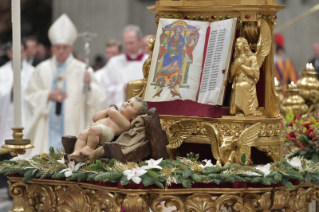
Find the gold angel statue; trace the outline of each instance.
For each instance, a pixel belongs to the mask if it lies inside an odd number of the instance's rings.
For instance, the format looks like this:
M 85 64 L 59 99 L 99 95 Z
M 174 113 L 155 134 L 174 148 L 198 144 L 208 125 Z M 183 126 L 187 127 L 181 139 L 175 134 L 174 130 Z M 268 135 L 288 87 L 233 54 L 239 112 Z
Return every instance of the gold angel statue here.
M 241 162 L 240 158 L 244 152 L 247 159 L 244 165 L 248 165 L 252 163 L 251 160 L 251 147 L 256 139 L 258 138 L 259 130 L 261 126 L 261 122 L 259 122 L 247 128 L 242 132 L 238 138 L 233 136 L 224 136 L 220 137 L 217 128 L 213 125 L 209 123 L 204 123 L 204 127 L 207 133 L 207 135 L 211 142 L 211 148 L 213 155 L 213 157 L 217 160 L 216 165 L 221 166 L 226 166 L 230 164 L 235 163 L 240 164 Z
M 248 42 L 244 37 L 240 37 L 236 39 L 234 57 L 233 55 L 234 60 L 231 66 L 231 71 L 229 79 L 229 82 L 232 83 L 232 91 L 230 103 L 230 114 L 242 116 L 253 115 L 260 116 L 261 112 L 257 110 L 258 104 L 257 94 L 256 89 L 256 85 L 259 80 L 260 74 L 260 68 L 266 56 L 268 55 L 271 48 L 271 44 L 272 42 L 270 29 L 267 22 L 263 19 L 259 19 L 257 25 L 260 29 L 260 33 L 257 45 L 256 53 L 253 53 L 250 49 Z

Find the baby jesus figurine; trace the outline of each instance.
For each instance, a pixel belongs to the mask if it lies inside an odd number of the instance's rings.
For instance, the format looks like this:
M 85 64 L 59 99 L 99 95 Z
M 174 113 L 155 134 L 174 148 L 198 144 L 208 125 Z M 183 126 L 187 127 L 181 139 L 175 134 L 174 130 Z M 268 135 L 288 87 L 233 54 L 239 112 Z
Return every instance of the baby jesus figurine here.
M 78 162 L 82 160 L 82 155 L 87 156 L 91 155 L 94 150 L 99 144 L 103 144 L 105 142 L 111 142 L 115 136 L 119 136 L 123 132 L 130 130 L 131 126 L 130 122 L 134 119 L 139 115 L 147 114 L 148 108 L 146 102 L 142 98 L 138 97 L 133 97 L 122 104 L 120 112 L 117 110 L 116 106 L 111 105 L 110 108 L 97 112 L 93 117 L 93 124 L 89 127 L 83 130 L 79 135 L 74 147 L 74 151 L 69 157 L 70 160 L 74 160 Z

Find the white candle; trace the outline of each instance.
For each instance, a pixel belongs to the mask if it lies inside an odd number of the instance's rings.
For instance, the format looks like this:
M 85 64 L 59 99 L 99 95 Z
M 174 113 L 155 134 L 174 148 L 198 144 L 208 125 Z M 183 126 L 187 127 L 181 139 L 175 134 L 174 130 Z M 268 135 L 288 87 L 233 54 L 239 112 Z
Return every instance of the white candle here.
M 12 38 L 13 44 L 13 59 L 14 81 L 14 126 L 17 127 L 22 127 L 21 118 L 21 37 L 20 4 L 20 0 L 12 0 L 12 30 L 13 40 Z

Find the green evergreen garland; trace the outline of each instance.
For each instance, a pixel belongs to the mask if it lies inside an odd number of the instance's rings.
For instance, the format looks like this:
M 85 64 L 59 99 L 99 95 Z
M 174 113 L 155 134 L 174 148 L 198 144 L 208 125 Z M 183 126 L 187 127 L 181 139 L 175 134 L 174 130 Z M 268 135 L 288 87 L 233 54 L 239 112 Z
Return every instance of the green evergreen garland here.
M 163 169 L 147 169 L 145 174 L 139 177 L 144 186 L 155 185 L 163 189 L 166 182 L 166 187 L 172 183 L 182 184 L 186 188 L 191 188 L 193 183 L 211 183 L 215 184 L 240 182 L 249 183 L 259 183 L 266 185 L 280 184 L 288 188 L 293 188 L 292 180 L 299 180 L 299 182 L 312 182 L 319 185 L 319 164 L 302 158 L 298 158 L 302 163 L 302 167 L 297 168 L 293 166 L 285 159 L 279 162 L 271 164 L 271 172 L 266 175 L 260 170 L 253 167 L 234 164 L 224 167 L 203 167 L 201 163 L 197 161 L 196 157 L 192 157 L 192 160 L 187 158 L 178 158 L 175 160 L 163 160 L 158 164 Z M 124 186 L 132 182 L 132 180 L 128 180 L 123 171 L 134 167 L 138 168 L 138 164 L 134 163 L 123 164 L 113 159 L 107 164 L 102 163 L 99 159 L 92 164 L 83 166 L 77 170 L 73 170 L 72 175 L 65 177 L 65 173 L 61 173 L 61 171 L 68 168 L 68 166 L 58 161 L 63 157 L 63 154 L 53 150 L 48 154 L 37 155 L 30 159 L 26 160 L 21 159 L 17 160 L 7 160 L 0 162 L 0 174 L 18 174 L 24 176 L 23 182 L 29 181 L 35 178 L 46 178 L 84 181 L 118 182 Z M 147 165 L 147 162 L 140 162 L 139 165 Z

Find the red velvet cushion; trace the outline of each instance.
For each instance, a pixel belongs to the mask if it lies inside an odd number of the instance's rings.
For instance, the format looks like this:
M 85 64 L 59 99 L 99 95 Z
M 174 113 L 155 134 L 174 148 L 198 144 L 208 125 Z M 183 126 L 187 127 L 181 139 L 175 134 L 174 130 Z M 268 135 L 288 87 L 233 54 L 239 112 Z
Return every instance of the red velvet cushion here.
M 229 115 L 229 109 L 220 107 L 219 106 L 209 105 L 198 103 L 194 101 L 188 100 L 173 100 L 175 101 L 155 102 L 147 102 L 149 108 L 155 107 L 157 111 L 160 115 L 165 115 L 186 116 L 211 117 L 212 118 L 220 118 L 224 115 Z

